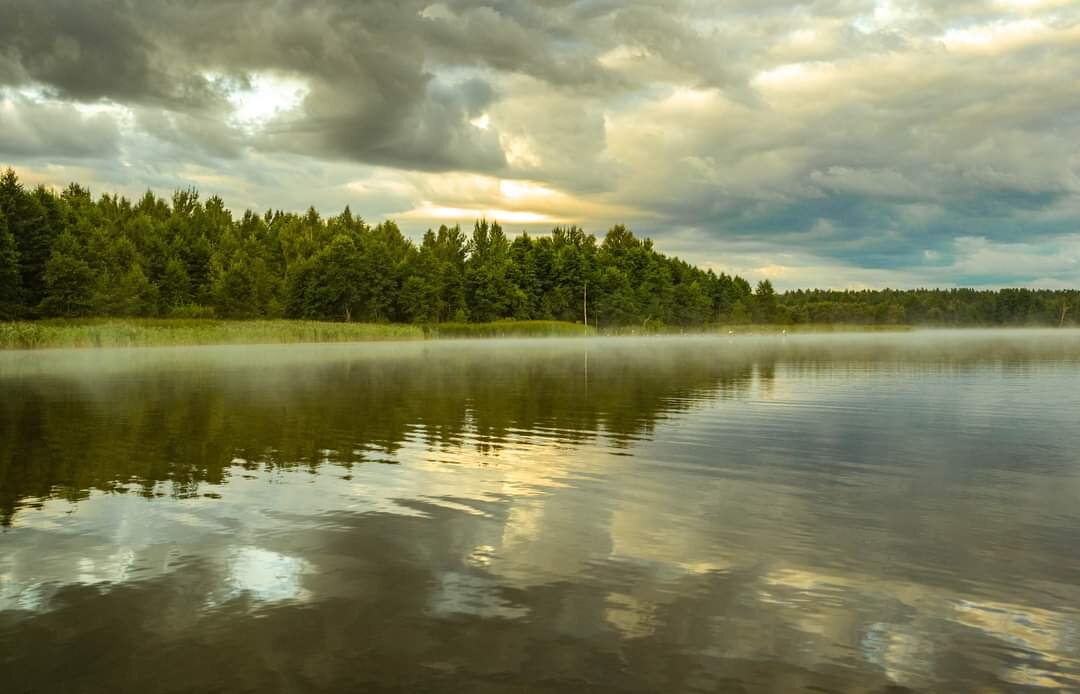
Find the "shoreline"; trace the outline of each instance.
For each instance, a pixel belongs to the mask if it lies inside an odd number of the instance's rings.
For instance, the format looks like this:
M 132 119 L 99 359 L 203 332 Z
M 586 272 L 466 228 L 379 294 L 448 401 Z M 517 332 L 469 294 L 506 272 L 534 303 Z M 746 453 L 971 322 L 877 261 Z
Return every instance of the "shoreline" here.
M 501 321 L 493 323 L 397 324 L 348 323 L 288 320 L 134 319 L 85 319 L 0 322 L 0 351 L 32 351 L 53 349 L 222 346 L 355 343 L 362 342 L 415 342 L 439 340 L 539 338 L 698 337 L 760 337 L 792 335 L 904 333 L 923 330 L 955 330 L 960 332 L 1001 329 L 1049 329 L 1053 326 L 981 326 L 810 324 L 784 325 L 768 324 L 718 325 L 682 329 L 670 326 L 643 330 L 640 326 L 597 329 L 580 324 L 556 321 Z

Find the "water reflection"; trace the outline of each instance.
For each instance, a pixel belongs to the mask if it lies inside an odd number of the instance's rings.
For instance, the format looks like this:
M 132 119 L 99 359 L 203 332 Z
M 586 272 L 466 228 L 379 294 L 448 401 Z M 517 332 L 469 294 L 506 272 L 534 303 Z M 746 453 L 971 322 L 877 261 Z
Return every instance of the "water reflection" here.
M 17 691 L 349 690 L 612 691 L 884 691 L 891 688 L 1001 690 L 1080 687 L 1080 571 L 1076 407 L 1080 405 L 1080 334 L 1042 331 L 1024 335 L 880 336 L 857 339 L 681 340 L 353 346 L 0 355 L 0 510 L 7 528 L 0 536 L 0 679 Z

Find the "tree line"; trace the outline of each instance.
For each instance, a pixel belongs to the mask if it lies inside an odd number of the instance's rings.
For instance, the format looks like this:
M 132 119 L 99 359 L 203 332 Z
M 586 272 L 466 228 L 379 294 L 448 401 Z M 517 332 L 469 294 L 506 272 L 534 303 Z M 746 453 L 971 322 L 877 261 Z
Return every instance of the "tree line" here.
M 576 226 L 556 227 L 549 235 L 508 237 L 497 222 L 477 221 L 469 234 L 457 226 L 428 230 L 418 244 L 406 237 L 392 220 L 370 225 L 347 208 L 337 216 L 323 217 L 312 207 L 304 215 L 272 210 L 261 215 L 248 210 L 237 220 L 219 196 L 202 201 L 195 190 L 178 190 L 169 201 L 148 192 L 137 201 L 106 193 L 95 200 L 86 188 L 74 183 L 58 194 L 42 186 L 27 190 L 10 168 L 0 176 L 0 315 L 1 319 L 98 316 L 143 317 L 293 318 L 350 321 L 425 323 L 538 319 L 584 321 L 600 326 L 701 326 L 710 324 L 807 323 L 979 325 L 1076 325 L 1080 292 L 1024 289 L 974 290 L 775 291 L 767 279 L 753 286 L 740 276 L 704 270 L 662 253 L 621 225 L 613 226 L 601 241 Z

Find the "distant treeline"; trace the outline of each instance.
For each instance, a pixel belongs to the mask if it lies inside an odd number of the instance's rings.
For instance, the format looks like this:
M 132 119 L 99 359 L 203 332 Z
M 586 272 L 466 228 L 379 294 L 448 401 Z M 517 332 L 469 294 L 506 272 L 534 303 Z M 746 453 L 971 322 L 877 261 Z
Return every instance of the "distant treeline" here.
M 0 178 L 0 319 L 91 316 L 217 318 L 279 318 L 408 323 L 488 322 L 502 319 L 584 321 L 601 326 L 697 326 L 709 324 L 799 323 L 979 325 L 1076 325 L 1080 292 L 1015 289 L 995 291 L 958 290 L 800 291 L 777 294 L 767 279 L 753 287 L 742 277 L 704 270 L 655 251 L 650 240 L 637 238 L 622 225 L 611 228 L 601 242 L 575 226 L 555 228 L 550 235 L 507 237 L 497 222 L 478 221 L 469 235 L 457 226 L 429 230 L 418 245 L 404 236 L 392 220 L 371 226 L 348 210 L 324 219 L 313 208 L 303 215 L 278 211 L 234 217 L 219 196 L 201 202 L 195 190 L 178 190 L 169 202 L 148 192 L 136 203 L 111 194 L 94 199 L 86 188 L 74 183 L 58 195 L 43 187 L 27 190 L 10 168 Z

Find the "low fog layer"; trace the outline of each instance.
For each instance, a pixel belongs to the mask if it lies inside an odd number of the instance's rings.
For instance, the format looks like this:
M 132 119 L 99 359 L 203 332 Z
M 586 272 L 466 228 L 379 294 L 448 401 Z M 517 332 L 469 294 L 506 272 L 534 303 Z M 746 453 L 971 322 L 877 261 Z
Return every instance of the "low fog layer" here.
M 976 329 L 968 330 L 919 330 L 895 332 L 709 336 L 671 336 L 584 338 L 495 339 L 295 345 L 276 345 L 63 349 L 0 352 L 0 379 L 42 376 L 64 377 L 87 381 L 132 371 L 183 370 L 234 372 L 250 371 L 265 378 L 288 380 L 291 368 L 303 374 L 303 367 L 352 363 L 431 362 L 493 364 L 504 362 L 532 362 L 552 368 L 575 367 L 576 361 L 587 356 L 592 364 L 610 363 L 653 368 L 686 358 L 704 362 L 735 363 L 767 359 L 771 361 L 845 360 L 918 362 L 953 361 L 990 362 L 1003 359 L 1042 361 L 1051 360 L 1080 361 L 1080 329 Z

